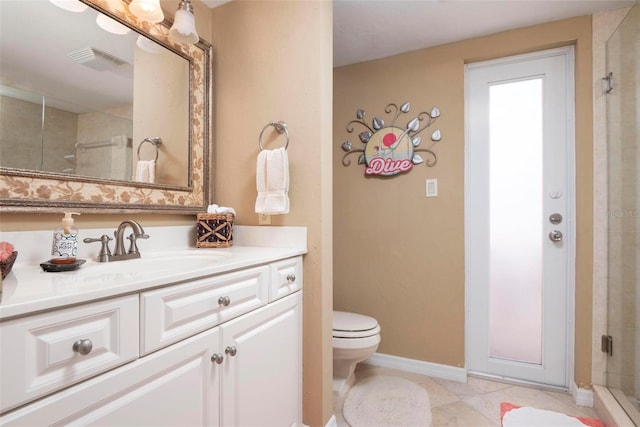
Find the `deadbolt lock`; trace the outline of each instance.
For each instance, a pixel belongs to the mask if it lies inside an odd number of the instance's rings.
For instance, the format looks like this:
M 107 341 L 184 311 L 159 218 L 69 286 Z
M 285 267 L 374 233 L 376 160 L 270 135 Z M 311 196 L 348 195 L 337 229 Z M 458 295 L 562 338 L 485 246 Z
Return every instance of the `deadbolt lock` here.
M 550 223 L 556 225 L 561 223 L 563 219 L 561 214 L 557 213 L 554 213 L 550 215 L 549 218 Z

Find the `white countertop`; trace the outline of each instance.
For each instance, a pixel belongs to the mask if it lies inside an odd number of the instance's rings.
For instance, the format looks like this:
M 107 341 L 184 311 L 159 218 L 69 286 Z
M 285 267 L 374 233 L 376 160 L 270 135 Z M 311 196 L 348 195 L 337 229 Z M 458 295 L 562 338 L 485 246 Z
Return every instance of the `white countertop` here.
M 142 257 L 138 259 L 103 263 L 99 263 L 92 256 L 78 270 L 62 272 L 44 272 L 39 263 L 29 259 L 15 264 L 11 272 L 2 283 L 2 299 L 0 303 L 0 321 L 15 317 L 75 304 L 132 293 L 185 281 L 272 262 L 306 253 L 306 229 L 302 227 L 270 227 L 271 231 L 262 228 L 256 231 L 255 227 L 246 227 L 238 241 L 246 245 L 234 245 L 228 248 L 164 247 L 154 251 L 140 248 Z M 153 230 L 153 236 L 161 234 L 160 230 Z M 4 233 L 3 237 L 18 238 Z M 276 247 L 284 243 L 288 247 Z M 275 246 L 262 246 L 270 243 Z

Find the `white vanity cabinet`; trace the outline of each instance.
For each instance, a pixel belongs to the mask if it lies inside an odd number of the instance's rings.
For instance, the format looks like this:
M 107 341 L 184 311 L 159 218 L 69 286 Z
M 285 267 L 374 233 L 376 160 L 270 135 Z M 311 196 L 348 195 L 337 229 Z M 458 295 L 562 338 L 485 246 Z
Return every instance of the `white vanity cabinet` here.
M 119 331 L 127 330 L 135 339 L 135 360 L 17 408 L 0 415 L 0 426 L 34 425 L 183 426 L 290 426 L 302 423 L 302 329 L 301 256 L 259 266 L 194 280 L 131 295 L 60 310 L 51 313 L 59 314 L 69 310 L 83 313 L 102 312 L 106 305 L 125 302 L 134 309 L 136 315 L 133 320 L 121 322 Z M 289 283 L 288 290 L 271 303 L 268 298 L 276 272 L 283 269 L 297 269 L 296 285 Z M 6 396 L 15 394 L 10 388 L 5 388 L 5 342 L 3 336 L 3 394 L 0 398 L 4 408 Z M 5 322 L 2 327 L 16 323 L 28 323 L 46 313 Z M 35 326 L 47 330 L 53 326 L 40 322 Z M 75 340 L 79 334 L 70 334 Z

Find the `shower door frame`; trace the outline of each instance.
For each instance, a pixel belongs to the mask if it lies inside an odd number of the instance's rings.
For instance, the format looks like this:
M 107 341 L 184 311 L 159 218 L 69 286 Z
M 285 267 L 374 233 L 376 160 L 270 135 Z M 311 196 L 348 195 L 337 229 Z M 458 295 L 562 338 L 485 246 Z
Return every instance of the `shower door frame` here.
M 612 76 L 612 86 L 602 88 L 606 93 L 607 187 L 607 223 L 606 227 L 607 251 L 607 317 L 606 332 L 613 341 L 612 356 L 606 356 L 605 385 L 634 423 L 640 425 L 640 411 L 637 406 L 640 402 L 639 378 L 640 374 L 637 360 L 634 367 L 633 380 L 636 405 L 619 385 L 625 382 L 628 355 L 623 352 L 640 348 L 638 341 L 639 319 L 637 313 L 634 328 L 629 326 L 628 311 L 634 311 L 628 306 L 623 310 L 623 302 L 630 303 L 629 299 L 623 297 L 631 292 L 623 286 L 630 281 L 631 274 L 636 282 L 635 294 L 639 293 L 638 284 L 638 236 L 640 226 L 638 218 L 633 225 L 633 219 L 640 215 L 638 208 L 640 165 L 636 159 L 635 168 L 635 186 L 631 191 L 635 190 L 635 209 L 628 209 L 628 192 L 622 191 L 634 178 L 628 176 L 630 167 L 626 161 L 632 158 L 634 140 L 628 145 L 629 140 L 635 139 L 636 151 L 639 137 L 637 127 L 640 108 L 636 99 L 635 111 L 636 117 L 636 126 L 635 135 L 621 118 L 628 109 L 629 94 L 638 91 L 637 84 L 639 77 L 630 75 L 628 63 L 634 56 L 625 50 L 623 30 L 631 30 L 625 35 L 631 39 L 640 32 L 638 26 L 625 28 L 625 23 L 640 21 L 640 6 L 637 2 L 625 15 L 615 30 L 607 40 L 605 46 L 607 76 Z M 635 254 L 630 254 L 628 245 L 624 239 L 626 234 L 636 234 Z M 627 265 L 630 258 L 635 258 L 636 270 L 632 273 Z M 633 65 L 637 74 L 640 63 L 637 59 Z M 638 50 L 638 46 L 631 45 L 631 51 Z M 634 340 L 633 344 L 628 343 L 629 338 Z M 634 312 L 638 313 L 637 301 Z M 611 153 L 618 153 L 617 157 Z

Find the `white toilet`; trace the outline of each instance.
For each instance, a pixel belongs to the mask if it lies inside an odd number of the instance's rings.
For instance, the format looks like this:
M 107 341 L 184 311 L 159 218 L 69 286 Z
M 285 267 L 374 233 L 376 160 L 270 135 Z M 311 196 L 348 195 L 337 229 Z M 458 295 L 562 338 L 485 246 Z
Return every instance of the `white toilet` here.
M 334 395 L 340 397 L 353 385 L 355 368 L 358 363 L 370 357 L 376 350 L 380 341 L 380 327 L 374 318 L 360 314 L 338 311 L 333 311 L 333 389 Z

